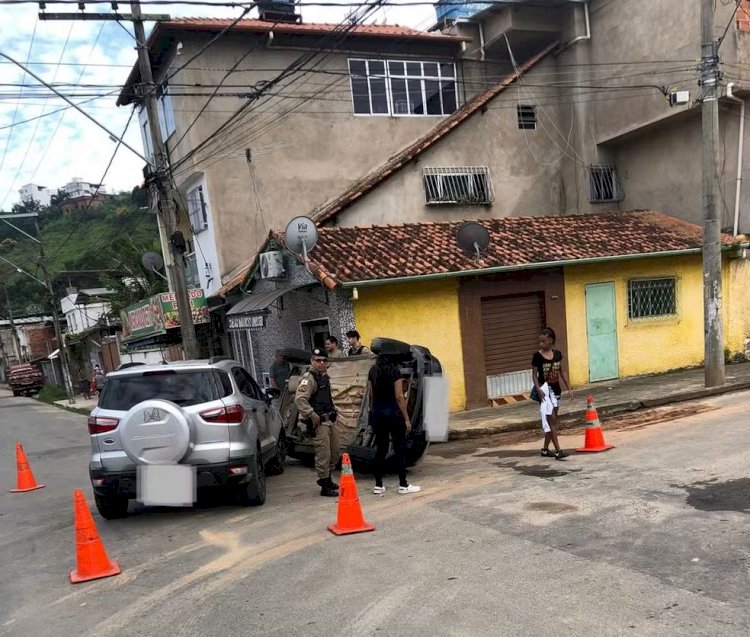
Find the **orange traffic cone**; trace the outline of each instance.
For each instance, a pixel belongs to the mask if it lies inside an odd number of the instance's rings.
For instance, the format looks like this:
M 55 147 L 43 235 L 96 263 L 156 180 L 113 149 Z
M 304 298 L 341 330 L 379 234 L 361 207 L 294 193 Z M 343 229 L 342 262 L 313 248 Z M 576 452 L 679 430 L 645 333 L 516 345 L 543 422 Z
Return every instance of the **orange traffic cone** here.
M 586 423 L 584 447 L 577 449 L 578 452 L 599 452 L 614 448 L 614 445 L 606 445 L 597 411 L 593 403 L 593 397 L 589 396 L 587 400 Z
M 17 488 L 9 491 L 16 493 L 29 491 L 43 488 L 45 485 L 37 483 L 34 476 L 23 448 L 20 442 L 16 442 L 17 473 Z
M 75 489 L 74 494 L 74 507 L 76 538 L 76 569 L 70 572 L 70 579 L 73 584 L 87 581 L 117 575 L 122 571 L 116 562 L 110 560 L 102 541 L 98 533 L 82 490 Z
M 329 530 L 336 535 L 341 535 L 372 531 L 376 528 L 367 523 L 364 519 L 349 456 L 346 452 L 342 459 L 342 466 L 339 490 L 337 524 L 327 526 Z

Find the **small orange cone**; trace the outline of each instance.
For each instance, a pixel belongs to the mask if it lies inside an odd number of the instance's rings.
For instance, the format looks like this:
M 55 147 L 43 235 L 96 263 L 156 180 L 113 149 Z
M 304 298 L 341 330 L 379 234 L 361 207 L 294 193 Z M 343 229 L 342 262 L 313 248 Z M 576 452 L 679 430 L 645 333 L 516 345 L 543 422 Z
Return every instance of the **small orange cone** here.
M 579 452 L 601 452 L 615 447 L 613 445 L 606 445 L 597 411 L 593 403 L 593 397 L 589 396 L 587 400 L 586 423 L 584 447 L 576 449 Z
M 365 521 L 359 499 L 356 484 L 348 453 L 343 453 L 342 466 L 339 490 L 337 524 L 327 526 L 329 530 L 336 535 L 341 535 L 372 531 L 376 528 Z
M 122 571 L 116 562 L 110 560 L 95 525 L 82 490 L 76 489 L 74 493 L 74 506 L 76 541 L 76 569 L 70 572 L 70 580 L 73 584 L 116 575 Z
M 16 493 L 21 492 L 25 492 L 43 488 L 45 485 L 37 483 L 34 476 L 23 448 L 20 442 L 16 442 L 17 473 L 17 488 L 9 491 Z

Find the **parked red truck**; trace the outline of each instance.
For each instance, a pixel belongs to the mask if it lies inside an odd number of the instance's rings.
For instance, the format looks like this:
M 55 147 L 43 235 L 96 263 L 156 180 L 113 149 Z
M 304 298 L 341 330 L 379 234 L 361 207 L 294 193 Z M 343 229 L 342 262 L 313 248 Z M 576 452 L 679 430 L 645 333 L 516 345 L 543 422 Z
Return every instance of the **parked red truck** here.
M 44 383 L 44 377 L 42 373 L 36 366 L 29 363 L 11 366 L 6 369 L 6 381 L 12 391 L 14 396 L 25 395 L 29 396 L 40 391 L 43 387 Z

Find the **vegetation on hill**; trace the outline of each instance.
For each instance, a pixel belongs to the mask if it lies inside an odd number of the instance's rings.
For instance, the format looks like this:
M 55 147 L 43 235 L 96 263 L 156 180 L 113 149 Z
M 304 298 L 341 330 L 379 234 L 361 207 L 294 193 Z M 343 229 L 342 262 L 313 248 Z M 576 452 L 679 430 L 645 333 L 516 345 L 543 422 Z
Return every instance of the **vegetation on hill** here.
M 65 271 L 86 270 L 105 270 L 99 279 L 102 287 L 109 287 L 117 291 L 113 303 L 113 314 L 117 315 L 120 307 L 165 289 L 165 283 L 158 275 L 144 270 L 140 260 L 145 251 L 161 252 L 155 216 L 148 209 L 148 195 L 144 189 L 136 188 L 131 192 L 108 196 L 104 202 L 85 209 L 64 213 L 61 206 L 65 199 L 63 194 L 54 195 L 50 207 L 43 207 L 33 202 L 16 204 L 11 213 L 38 212 L 41 236 L 47 255 L 51 279 L 57 278 L 56 289 L 58 300 L 66 287 L 60 273 Z M 32 278 L 0 259 L 0 282 L 6 283 L 14 315 L 20 316 L 49 311 L 50 300 L 44 287 Z M 0 223 L 0 256 L 39 280 L 43 280 L 38 245 L 27 237 L 5 224 Z M 26 233 L 36 237 L 34 218 L 20 218 L 10 221 Z M 0 297 L 0 316 L 6 317 L 5 299 Z

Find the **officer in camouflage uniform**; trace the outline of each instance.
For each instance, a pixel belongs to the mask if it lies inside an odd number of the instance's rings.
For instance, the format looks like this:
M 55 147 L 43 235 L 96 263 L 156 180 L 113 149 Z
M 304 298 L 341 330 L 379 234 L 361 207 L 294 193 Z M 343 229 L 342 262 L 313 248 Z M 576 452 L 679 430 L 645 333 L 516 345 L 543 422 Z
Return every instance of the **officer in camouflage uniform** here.
M 301 378 L 295 397 L 295 404 L 298 410 L 301 424 L 314 439 L 315 457 L 315 465 L 318 478 L 317 482 L 321 487 L 321 496 L 338 497 L 338 485 L 332 481 L 331 476 L 340 458 L 340 446 L 338 434 L 335 428 L 337 413 L 332 399 L 330 379 L 327 373 L 328 356 L 325 350 L 315 349 L 311 356 L 311 367 Z

